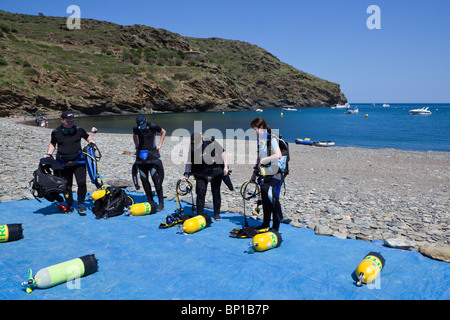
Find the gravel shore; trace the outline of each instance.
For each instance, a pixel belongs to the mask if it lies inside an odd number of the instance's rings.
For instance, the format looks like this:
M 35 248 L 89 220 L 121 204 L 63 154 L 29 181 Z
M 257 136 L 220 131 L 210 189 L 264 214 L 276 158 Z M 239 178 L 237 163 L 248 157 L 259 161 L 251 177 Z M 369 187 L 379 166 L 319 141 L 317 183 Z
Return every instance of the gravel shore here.
M 286 194 L 283 187 L 281 193 L 281 202 L 286 222 L 298 227 L 305 227 L 315 230 L 316 234 L 369 241 L 380 240 L 389 246 L 418 251 L 433 258 L 450 262 L 450 153 L 401 151 L 392 149 L 367 149 L 348 147 L 336 147 L 324 148 L 291 144 L 290 174 L 286 180 Z M 1 157 L 0 162 L 0 202 L 34 199 L 29 190 L 29 183 L 41 157 L 45 154 L 50 138 L 51 129 L 24 125 L 16 119 L 0 118 Z M 93 135 L 103 156 L 99 164 L 104 183 L 113 184 L 119 179 L 131 185 L 131 167 L 134 161 L 134 146 L 130 127 L 130 134 L 109 134 L 97 133 Z M 229 191 L 226 186 L 222 186 L 222 211 L 243 212 L 243 202 L 238 192 L 240 184 L 249 178 L 252 172 L 253 162 L 246 159 L 245 164 L 237 164 L 242 158 L 242 151 L 227 147 L 232 145 L 229 140 L 226 146 L 232 172 L 231 179 L 237 191 Z M 168 199 L 174 199 L 175 185 L 184 172 L 184 156 L 180 157 L 178 151 L 182 145 L 176 137 L 166 137 L 161 154 L 165 169 L 164 192 Z M 247 205 L 246 213 L 256 218 L 261 218 Z M 88 182 L 88 191 L 94 191 L 95 186 Z M 211 195 L 208 191 L 207 201 L 210 207 Z M 246 151 L 247 156 L 253 156 L 254 152 Z

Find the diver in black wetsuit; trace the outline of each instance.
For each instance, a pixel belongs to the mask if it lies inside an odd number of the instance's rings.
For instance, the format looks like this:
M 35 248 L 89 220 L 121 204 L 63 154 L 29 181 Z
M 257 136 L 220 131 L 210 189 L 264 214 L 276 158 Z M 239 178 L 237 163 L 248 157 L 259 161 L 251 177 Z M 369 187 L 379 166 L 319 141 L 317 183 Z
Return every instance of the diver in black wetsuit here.
M 56 159 L 64 166 L 61 175 L 67 182 L 67 190 L 66 200 L 69 213 L 74 211 L 72 190 L 73 180 L 74 175 L 77 183 L 77 194 L 78 198 L 77 208 L 80 215 L 86 214 L 86 210 L 84 202 L 87 191 L 86 178 L 86 167 L 82 152 L 81 143 L 81 138 L 85 139 L 89 143 L 95 143 L 94 138 L 87 133 L 83 128 L 79 127 L 74 124 L 75 119 L 73 111 L 67 110 L 62 113 L 61 118 L 62 125 L 53 130 L 51 134 L 51 140 L 47 149 L 47 154 L 43 157 L 51 157 L 53 152 L 57 149 Z
M 184 176 L 180 179 L 184 181 L 188 179 L 189 175 L 193 175 L 196 180 L 196 187 L 197 201 L 196 199 L 197 214 L 205 216 L 206 221 L 210 221 L 210 217 L 204 215 L 204 207 L 208 181 L 211 183 L 211 190 L 213 198 L 213 203 L 214 217 L 216 221 L 221 219 L 220 215 L 221 199 L 220 189 L 222 180 L 228 173 L 227 157 L 225 151 L 219 143 L 213 139 L 205 141 L 201 133 L 194 133 L 191 137 L 191 147 L 189 151 L 188 161 L 186 164 Z
M 136 126 L 133 127 L 133 139 L 136 149 L 136 163 L 138 167 L 139 175 L 145 192 L 151 207 L 156 209 L 156 211 L 162 211 L 164 208 L 163 187 L 162 186 L 164 178 L 164 169 L 159 152 L 165 139 L 166 131 L 162 128 L 155 124 L 149 123 L 143 115 L 139 115 L 136 119 Z M 158 207 L 156 208 L 156 204 L 153 199 L 151 186 L 149 180 L 149 173 L 150 173 L 158 198 Z M 160 141 L 158 146 L 156 146 L 156 133 L 161 133 Z

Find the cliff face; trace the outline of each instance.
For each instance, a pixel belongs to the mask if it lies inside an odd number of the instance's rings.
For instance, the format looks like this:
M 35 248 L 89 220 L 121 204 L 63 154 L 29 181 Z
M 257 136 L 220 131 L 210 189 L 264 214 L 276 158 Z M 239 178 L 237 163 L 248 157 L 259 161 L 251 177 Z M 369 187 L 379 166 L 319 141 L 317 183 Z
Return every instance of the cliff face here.
M 187 112 L 251 109 L 257 106 L 278 107 L 288 104 L 298 106 L 325 106 L 347 102 L 338 84 L 324 80 L 298 70 L 282 62 L 265 50 L 249 43 L 216 38 L 204 39 L 184 37 L 168 31 L 140 25 L 123 26 L 101 21 L 82 19 L 80 30 L 67 30 L 66 18 L 23 15 L 0 11 L 0 116 L 31 114 L 38 112 L 59 116 L 61 110 L 71 108 L 82 114 L 93 115 L 110 113 L 115 114 L 160 111 Z

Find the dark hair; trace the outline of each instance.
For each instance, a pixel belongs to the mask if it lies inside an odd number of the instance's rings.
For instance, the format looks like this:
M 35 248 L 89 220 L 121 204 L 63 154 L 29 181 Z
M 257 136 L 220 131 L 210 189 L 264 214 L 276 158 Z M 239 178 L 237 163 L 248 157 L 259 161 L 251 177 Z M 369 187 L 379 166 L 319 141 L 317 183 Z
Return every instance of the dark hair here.
M 271 129 L 266 123 L 264 119 L 260 118 L 255 118 L 250 124 L 251 127 L 254 128 L 262 128 L 267 130 L 270 135 L 271 133 Z
M 191 145 L 197 144 L 202 141 L 202 133 L 198 132 L 196 132 L 191 135 Z

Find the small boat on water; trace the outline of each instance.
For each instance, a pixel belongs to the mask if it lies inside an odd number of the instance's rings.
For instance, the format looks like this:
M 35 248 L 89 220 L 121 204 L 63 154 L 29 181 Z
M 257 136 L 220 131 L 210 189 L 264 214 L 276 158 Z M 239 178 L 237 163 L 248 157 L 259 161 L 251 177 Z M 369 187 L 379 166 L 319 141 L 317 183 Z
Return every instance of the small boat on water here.
M 346 109 L 350 108 L 350 104 L 348 103 L 344 104 L 346 105 L 342 105 L 338 104 L 330 108 L 333 109 Z
M 259 112 L 263 112 L 263 110 L 261 109 L 257 109 L 254 111 Z
M 347 114 L 358 114 L 359 112 L 359 110 L 356 106 L 353 110 L 351 109 L 347 109 Z
M 430 108 L 428 107 L 422 107 L 424 108 L 414 109 L 409 110 L 410 114 L 413 115 L 430 115 L 432 114 L 431 111 L 427 110 Z
M 297 109 L 291 106 L 286 106 L 281 109 L 284 111 L 297 111 Z
M 383 104 L 383 107 L 390 107 L 390 105 L 388 104 Z

